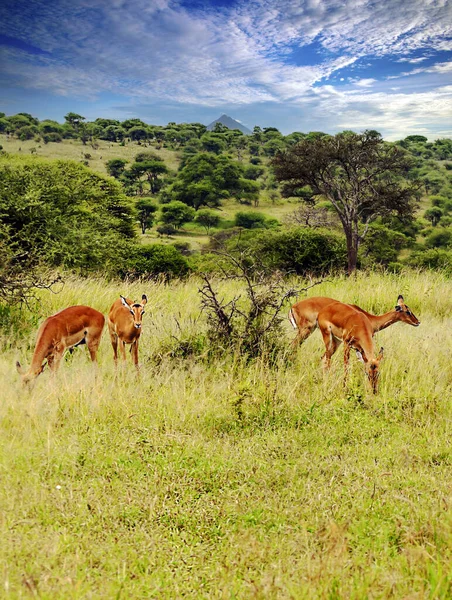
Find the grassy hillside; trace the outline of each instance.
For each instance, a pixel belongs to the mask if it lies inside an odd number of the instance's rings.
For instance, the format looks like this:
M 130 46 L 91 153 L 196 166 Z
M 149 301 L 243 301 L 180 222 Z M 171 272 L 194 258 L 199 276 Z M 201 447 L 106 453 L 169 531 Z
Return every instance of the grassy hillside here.
M 11 153 L 21 153 L 30 154 L 33 148 L 33 153 L 41 157 L 57 159 L 67 159 L 84 162 L 88 159 L 88 166 L 99 173 L 106 175 L 107 171 L 105 165 L 110 159 L 121 158 L 132 162 L 138 152 L 143 151 L 144 147 L 134 142 L 129 142 L 122 147 L 119 143 L 100 140 L 95 141 L 95 148 L 89 141 L 85 146 L 79 139 L 68 139 L 58 143 L 52 142 L 46 144 L 32 140 L 21 140 L 14 137 L 0 134 L 0 143 L 5 151 Z M 162 147 L 158 152 L 165 161 L 169 169 L 178 170 L 179 160 L 176 152 Z M 85 154 L 90 154 L 91 158 L 85 159 Z
M 199 318 L 198 280 L 168 285 L 150 283 L 121 286 L 103 281 L 72 280 L 56 296 L 44 291 L 34 312 L 22 311 L 23 336 L 4 337 L 0 366 L 1 387 L 0 422 L 1 587 L 5 597 L 76 598 L 365 598 L 450 598 L 452 591 L 451 399 L 452 383 L 451 292 L 450 282 L 439 274 L 410 274 L 399 276 L 360 275 L 352 279 L 338 278 L 312 289 L 310 295 L 329 295 L 379 313 L 391 308 L 400 292 L 422 323 L 418 329 L 398 324 L 378 334 L 376 343 L 385 347 L 380 393 L 373 397 L 365 386 L 361 365 L 354 359 L 349 387 L 342 389 L 342 352 L 333 361 L 332 373 L 323 377 L 320 366 L 322 343 L 316 331 L 291 360 L 269 368 L 262 360 L 246 365 L 238 355 L 209 364 L 195 359 L 171 359 L 166 349 L 178 338 L 205 329 L 205 318 Z M 55 380 L 45 371 L 31 392 L 23 391 L 12 365 L 17 358 L 29 365 L 37 325 L 43 317 L 71 304 L 84 303 L 106 312 L 120 292 L 138 298 L 145 292 L 150 300 L 145 319 L 141 351 L 142 373 L 140 382 L 133 375 L 129 356 L 126 370 L 115 380 L 110 343 L 105 333 L 100 350 L 100 372 L 96 379 L 82 347 L 68 357 Z M 237 291 L 233 283 L 223 283 L 223 294 L 232 297 Z M 287 345 L 294 334 L 286 322 Z

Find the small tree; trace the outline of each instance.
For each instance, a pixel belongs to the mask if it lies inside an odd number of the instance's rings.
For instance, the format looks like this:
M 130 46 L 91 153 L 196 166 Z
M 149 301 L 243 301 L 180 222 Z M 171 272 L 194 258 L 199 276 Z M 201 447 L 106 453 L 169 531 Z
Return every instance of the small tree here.
M 266 226 L 267 217 L 263 213 L 255 212 L 250 211 L 250 212 L 241 211 L 236 213 L 234 220 L 234 224 L 238 227 L 242 227 L 248 229 L 265 228 Z
M 426 210 L 424 214 L 424 218 L 425 218 L 431 222 L 433 227 L 435 227 L 436 226 L 443 215 L 443 211 L 438 207 L 433 207 L 433 208 Z
M 272 162 L 277 180 L 285 182 L 283 193 L 287 196 L 297 196 L 298 190 L 304 186 L 309 185 L 314 196 L 322 196 L 330 201 L 339 216 L 346 238 L 348 258 L 348 273 L 351 274 L 356 268 L 359 247 L 371 223 L 379 216 L 396 215 L 400 217 L 412 218 L 416 205 L 415 201 L 419 188 L 418 182 L 407 182 L 402 179 L 409 171 L 411 161 L 400 147 L 384 143 L 379 133 L 372 131 L 357 134 L 347 131 L 333 137 L 324 135 L 312 137 L 308 136 L 285 151 L 277 154 Z
M 135 162 L 131 167 L 130 172 L 137 180 L 144 176 L 146 177 L 149 184 L 150 191 L 153 195 L 157 192 L 160 186 L 159 176 L 166 174 L 169 171 L 162 161 L 151 160 L 147 160 L 143 162 Z
M 119 179 L 122 175 L 124 173 L 125 167 L 128 161 L 124 159 L 113 159 L 109 160 L 106 164 L 107 171 L 109 174 L 117 179 Z
M 209 234 L 210 229 L 213 227 L 217 227 L 220 221 L 220 216 L 212 211 L 207 209 L 203 209 L 198 211 L 194 220 L 203 227 L 205 228 L 207 234 Z
M 184 203 L 179 201 L 174 201 L 162 206 L 161 211 L 161 222 L 167 225 L 172 225 L 178 229 L 185 223 L 192 221 L 195 215 L 195 210 Z
M 154 221 L 154 217 L 157 210 L 157 206 L 150 200 L 146 198 L 138 200 L 135 205 L 137 212 L 142 234 L 146 234 L 146 229 L 152 227 Z

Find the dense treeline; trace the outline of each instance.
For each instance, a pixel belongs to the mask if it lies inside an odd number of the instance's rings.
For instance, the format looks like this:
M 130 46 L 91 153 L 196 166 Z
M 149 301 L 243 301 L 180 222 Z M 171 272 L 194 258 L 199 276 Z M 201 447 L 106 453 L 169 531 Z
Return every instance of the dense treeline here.
M 63 124 L 48 120 L 41 121 L 24 112 L 9 117 L 0 112 L 0 131 L 11 139 L 34 140 L 38 147 L 71 139 L 96 149 L 102 142 L 117 150 L 117 157 L 104 162 L 111 177 L 103 177 L 88 170 L 90 153 L 84 152 L 84 165 L 64 161 L 50 162 L 36 157 L 20 158 L 4 155 L 1 161 L 1 245 L 8 249 L 6 264 L 34 265 L 44 262 L 47 266 L 87 273 L 97 271 L 123 277 L 185 274 L 193 270 L 215 270 L 218 260 L 211 250 L 239 250 L 257 254 L 267 267 L 305 274 L 345 268 L 348 250 L 350 271 L 350 242 L 336 199 L 344 180 L 342 163 L 351 164 L 354 148 L 361 157 L 360 144 L 374 144 L 367 163 L 358 165 L 363 172 L 383 156 L 387 157 L 384 177 L 377 174 L 367 197 L 359 200 L 354 226 L 356 267 L 367 267 L 379 264 L 397 271 L 407 265 L 451 270 L 452 240 L 452 139 L 440 139 L 430 143 L 424 136 L 413 135 L 392 144 L 384 142 L 376 131 L 360 135 L 348 131 L 333 137 L 321 132 L 282 134 L 274 127 L 255 127 L 250 136 L 217 124 L 213 132 L 200 123 L 170 123 L 164 127 L 147 124 L 138 119 L 117 120 L 100 119 L 90 122 L 75 113 L 68 113 Z M 178 242 L 187 226 L 202 229 L 212 240 L 200 254 L 193 254 L 188 244 Z M 264 201 L 276 205 L 286 202 L 283 197 L 293 198 L 294 210 L 283 222 L 255 210 Z M 137 228 L 143 235 L 152 230 L 173 240 L 174 245 L 141 245 Z M 309 176 L 328 159 L 331 195 Z M 297 171 L 295 178 L 280 168 L 282 157 L 296 157 Z M 220 210 L 225 202 L 235 201 L 238 206 L 233 219 L 226 219 Z M 300 178 L 300 158 L 309 157 L 307 175 Z M 121 153 L 121 147 L 137 147 L 133 160 Z M 165 161 L 169 151 L 176 157 L 176 168 Z M 330 148 L 341 148 L 332 159 Z M 353 183 L 345 181 L 345 196 Z M 398 156 L 399 173 L 393 168 Z

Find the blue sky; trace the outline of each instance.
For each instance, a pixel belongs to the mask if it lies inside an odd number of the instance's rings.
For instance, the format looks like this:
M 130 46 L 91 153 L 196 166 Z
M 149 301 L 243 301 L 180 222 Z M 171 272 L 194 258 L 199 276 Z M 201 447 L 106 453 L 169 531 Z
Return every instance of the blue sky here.
M 437 0 L 211 0 L 3 0 L 0 24 L 0 110 L 6 113 L 29 112 L 41 119 L 50 118 L 62 121 L 69 110 L 83 114 L 89 121 L 101 116 L 123 120 L 135 116 L 151 124 L 164 125 L 170 121 L 208 123 L 225 113 L 249 126 L 275 126 L 285 134 L 295 131 L 324 131 L 332 134 L 345 129 L 377 129 L 388 141 L 414 134 L 426 135 L 429 139 L 452 136 L 452 0 Z

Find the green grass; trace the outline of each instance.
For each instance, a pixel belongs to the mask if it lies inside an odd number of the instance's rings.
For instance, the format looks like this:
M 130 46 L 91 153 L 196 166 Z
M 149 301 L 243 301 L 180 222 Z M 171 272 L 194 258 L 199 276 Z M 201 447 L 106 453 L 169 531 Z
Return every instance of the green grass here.
M 0 408 L 0 525 L 0 597 L 76 598 L 451 598 L 452 591 L 451 394 L 452 390 L 451 283 L 438 274 L 409 274 L 396 276 L 360 275 L 353 279 L 337 278 L 312 289 L 309 295 L 329 295 L 376 312 L 388 310 L 401 292 L 422 323 L 418 329 L 398 324 L 378 334 L 377 344 L 385 346 L 380 392 L 376 397 L 367 390 L 361 365 L 355 360 L 348 388 L 342 389 L 342 355 L 335 356 L 331 373 L 324 377 L 320 367 L 322 344 L 318 331 L 301 347 L 292 362 L 282 362 L 271 369 L 259 360 L 247 365 L 237 356 L 209 364 L 193 359 L 171 360 L 164 350 L 177 336 L 205 329 L 205 317 L 198 318 L 198 280 L 169 284 L 119 284 L 82 280 L 68 281 L 59 295 L 42 292 L 40 304 L 33 313 L 23 311 L 24 337 L 4 336 L 0 372 L 3 393 Z M 99 374 L 96 379 L 84 349 L 69 356 L 54 379 L 45 371 L 31 392 L 24 391 L 13 368 L 16 358 L 29 365 L 38 320 L 66 306 L 83 302 L 106 313 L 120 292 L 138 299 L 144 291 L 148 297 L 140 355 L 142 366 L 141 381 L 135 379 L 129 355 L 126 370 L 115 379 L 110 344 L 106 333 L 101 344 Z M 225 297 L 237 291 L 231 282 L 220 284 Z M 294 334 L 287 321 L 285 331 L 288 346 Z
M 164 148 L 157 150 L 153 147 L 146 147 L 135 142 L 128 142 L 124 147 L 117 143 L 103 140 L 96 140 L 96 149 L 89 142 L 84 146 L 80 140 L 64 140 L 60 143 L 50 142 L 46 144 L 32 140 L 22 141 L 13 137 L 0 134 L 0 143 L 5 151 L 11 153 L 30 154 L 32 147 L 36 150 L 35 154 L 45 158 L 74 160 L 78 162 L 85 162 L 85 154 L 91 155 L 87 162 L 89 167 L 95 171 L 104 175 L 107 175 L 106 163 L 113 158 L 121 158 L 133 162 L 137 154 L 146 150 L 155 151 L 163 158 L 167 167 L 173 171 L 177 170 L 180 162 L 177 152 Z

